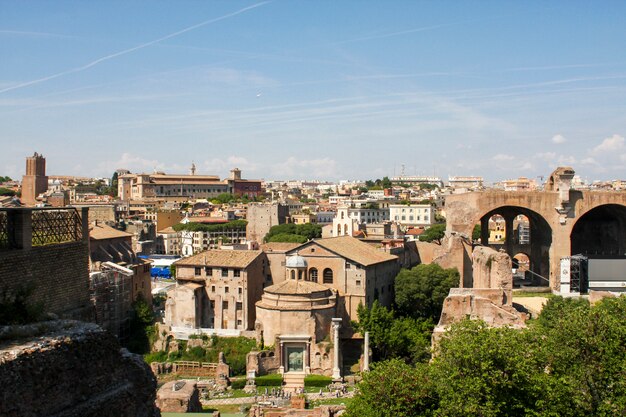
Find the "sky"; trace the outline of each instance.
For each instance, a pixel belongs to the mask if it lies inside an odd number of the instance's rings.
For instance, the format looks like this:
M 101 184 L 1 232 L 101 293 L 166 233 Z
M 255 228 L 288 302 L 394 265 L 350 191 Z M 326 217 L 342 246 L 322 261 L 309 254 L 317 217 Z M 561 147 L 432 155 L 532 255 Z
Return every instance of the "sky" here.
M 267 179 L 367 180 L 397 175 L 479 175 L 490 181 L 520 177 L 546 177 L 558 166 L 572 166 L 584 180 L 626 179 L 626 1 L 300 1 L 296 0 L 252 1 L 21 1 L 0 0 L 0 175 L 22 178 L 26 157 L 38 152 L 46 157 L 48 175 L 109 176 L 122 167 L 134 172 L 186 173 L 194 162 L 198 173 L 226 176 L 233 167 L 242 169 L 244 178 Z

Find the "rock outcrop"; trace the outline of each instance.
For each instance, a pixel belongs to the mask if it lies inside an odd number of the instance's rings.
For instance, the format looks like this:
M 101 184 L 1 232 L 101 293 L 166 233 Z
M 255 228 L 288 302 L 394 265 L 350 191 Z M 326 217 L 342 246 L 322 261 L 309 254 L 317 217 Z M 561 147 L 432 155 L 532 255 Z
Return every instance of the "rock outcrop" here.
M 115 337 L 94 324 L 67 320 L 35 323 L 23 326 L 0 326 L 0 384 L 3 388 L 0 394 L 0 415 L 15 417 L 53 416 L 64 417 L 156 417 L 161 415 L 155 406 L 156 380 L 150 369 L 139 355 L 132 354 L 121 348 Z

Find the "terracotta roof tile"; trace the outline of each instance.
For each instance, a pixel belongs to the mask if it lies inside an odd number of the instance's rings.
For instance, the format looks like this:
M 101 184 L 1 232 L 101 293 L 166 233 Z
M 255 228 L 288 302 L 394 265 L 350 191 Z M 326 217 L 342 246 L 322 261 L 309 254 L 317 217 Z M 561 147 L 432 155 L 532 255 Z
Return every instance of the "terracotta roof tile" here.
M 286 252 L 291 250 L 302 245 L 298 243 L 286 242 L 270 242 L 260 245 L 261 250 L 268 252 Z
M 132 234 L 116 229 L 105 224 L 100 223 L 90 225 L 90 230 L 89 235 L 91 239 L 98 240 L 110 239 L 117 238 L 132 237 Z
M 178 260 L 173 265 L 205 266 L 245 268 L 257 258 L 262 252 L 258 250 L 208 250 L 192 256 Z
M 280 283 L 271 286 L 264 289 L 265 292 L 276 294 L 283 294 L 287 295 L 290 294 L 294 295 L 299 294 L 310 294 L 318 292 L 330 292 L 329 288 L 317 283 L 309 281 L 297 280 L 288 279 Z
M 351 236 L 336 237 L 323 239 L 317 239 L 307 244 L 316 244 L 364 266 L 368 266 L 389 261 L 393 261 L 397 260 L 397 256 L 389 254 L 374 247 L 373 246 Z

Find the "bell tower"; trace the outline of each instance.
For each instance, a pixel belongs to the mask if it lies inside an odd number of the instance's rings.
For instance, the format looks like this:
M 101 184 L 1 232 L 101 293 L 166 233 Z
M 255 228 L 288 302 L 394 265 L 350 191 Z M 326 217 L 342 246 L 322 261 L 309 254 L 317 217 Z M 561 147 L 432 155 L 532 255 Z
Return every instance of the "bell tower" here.
M 35 205 L 37 202 L 36 197 L 48 190 L 48 178 L 45 173 L 46 169 L 46 161 L 44 157 L 35 152 L 33 156 L 26 158 L 26 172 L 22 180 L 21 202 L 26 205 Z

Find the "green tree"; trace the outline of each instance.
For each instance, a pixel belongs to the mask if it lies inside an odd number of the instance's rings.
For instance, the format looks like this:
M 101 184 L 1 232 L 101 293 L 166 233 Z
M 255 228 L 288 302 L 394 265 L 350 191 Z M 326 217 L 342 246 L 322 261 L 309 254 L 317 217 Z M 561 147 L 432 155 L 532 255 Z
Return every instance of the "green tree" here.
M 381 184 L 380 184 L 383 189 L 390 188 L 392 187 L 392 183 L 390 179 L 386 176 L 382 178 Z
M 303 243 L 309 240 L 321 237 L 322 228 L 319 224 L 309 223 L 298 225 L 292 223 L 273 226 L 263 240 L 266 242 L 294 242 Z
M 211 201 L 215 204 L 226 204 L 234 200 L 234 196 L 232 194 L 228 193 L 221 193 Z
M 0 196 L 15 196 L 16 194 L 16 192 L 10 189 L 0 187 Z
M 374 364 L 371 371 L 363 374 L 363 379 L 359 384 L 359 393 L 348 406 L 345 416 L 349 417 L 400 417 L 431 416 L 437 404 L 437 398 L 433 394 L 432 383 L 429 373 L 428 365 L 422 364 L 411 366 L 398 359 L 394 359 Z
M 409 317 L 430 319 L 434 322 L 438 322 L 440 317 L 443 303 L 451 288 L 458 287 L 460 278 L 457 268 L 445 269 L 438 265 L 434 264 L 421 264 L 411 269 L 402 269 L 395 279 L 395 302 L 400 314 Z
M 437 414 L 448 416 L 511 416 L 556 415 L 551 413 L 538 413 L 537 405 L 542 403 L 548 388 L 549 375 L 544 372 L 541 356 L 537 354 L 537 344 L 532 343 L 532 335 L 528 332 L 510 328 L 489 328 L 484 322 L 475 320 L 466 320 L 453 326 L 440 342 L 437 356 L 433 360 L 430 371 L 435 383 L 435 390 L 439 399 Z M 550 403 L 541 406 L 548 408 Z
M 396 318 L 394 312 L 381 305 L 376 299 L 370 309 L 360 304 L 357 309 L 358 321 L 351 323 L 354 329 L 363 334 L 367 331 L 370 335 L 370 339 L 375 359 L 382 360 L 393 358 L 401 358 L 408 362 L 418 362 L 430 359 L 430 336 L 433 326 L 430 320 L 407 318 Z
M 130 324 L 130 335 L 126 345 L 129 351 L 134 353 L 143 354 L 150 351 L 151 338 L 154 336 L 154 328 L 153 324 L 154 320 L 154 316 L 152 306 L 146 302 L 145 298 L 140 293 L 137 298 L 132 304 L 132 314 Z
M 441 244 L 441 239 L 443 239 L 445 235 L 446 226 L 447 225 L 444 223 L 433 225 L 424 231 L 424 232 L 419 238 L 420 241 L 431 242 L 436 242 L 437 244 Z
M 266 241 L 269 242 L 279 242 L 300 243 L 304 243 L 308 241 L 308 240 L 305 236 L 294 234 L 280 233 L 282 234 L 276 234 L 271 237 Z
M 481 228 L 480 224 L 476 224 L 473 229 L 472 234 L 472 239 L 473 241 L 477 241 L 481 239 Z
M 117 171 L 113 173 L 111 180 L 111 194 L 113 197 L 117 197 L 118 195 L 118 173 Z

